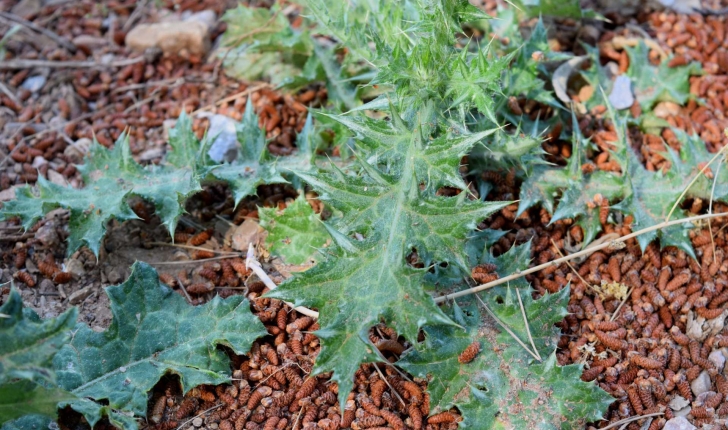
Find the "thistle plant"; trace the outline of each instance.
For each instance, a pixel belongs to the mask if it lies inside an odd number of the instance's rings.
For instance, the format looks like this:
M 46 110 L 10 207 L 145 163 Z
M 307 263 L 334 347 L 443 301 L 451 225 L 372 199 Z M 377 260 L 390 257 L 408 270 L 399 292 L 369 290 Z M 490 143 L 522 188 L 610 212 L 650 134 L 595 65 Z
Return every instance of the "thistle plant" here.
M 569 427 L 584 419 L 598 419 L 610 398 L 596 386 L 579 382 L 580 366 L 556 367 L 553 323 L 563 318 L 568 290 L 560 295 L 532 301 L 527 285 L 501 292 L 511 299 L 493 308 L 496 316 L 511 322 L 515 310 L 514 293 L 527 303 L 530 324 L 537 324 L 537 354 L 543 361 L 540 365 L 508 341 L 506 335 L 500 338 L 512 353 L 493 357 L 498 342 L 478 331 L 479 318 L 464 317 L 456 304 L 445 310 L 435 305 L 430 292 L 439 281 L 432 273 L 443 269 L 468 271 L 466 243 L 478 223 L 510 202 L 489 202 L 475 197 L 461 176 L 460 162 L 476 146 L 506 139 L 519 140 L 497 126 L 501 76 L 514 56 L 499 57 L 485 47 L 459 40 L 464 22 L 488 18 L 466 1 L 423 0 L 410 2 L 398 12 L 388 15 L 374 14 L 366 21 L 347 20 L 347 14 L 332 1 L 316 0 L 308 3 L 326 32 L 337 36 L 354 53 L 364 50 L 362 44 L 373 44 L 377 50 L 363 58 L 378 71 L 372 82 L 392 89 L 364 107 L 383 111 L 385 118 L 376 119 L 357 112 L 340 115 L 321 114 L 346 126 L 355 136 L 355 163 L 344 172 L 334 166 L 295 171 L 335 212 L 326 224 L 334 243 L 315 267 L 288 280 L 267 296 L 319 309 L 321 329 L 317 333 L 322 346 L 312 373 L 334 372 L 332 377 L 339 385 L 339 401 L 342 406 L 353 386 L 353 376 L 361 363 L 383 360 L 367 336 L 371 326 L 384 321 L 414 346 L 401 365 L 416 375 L 429 378 L 433 412 L 457 406 L 464 415 L 464 425 L 486 424 L 486 428 L 518 428 L 520 421 L 502 421 L 513 395 L 499 384 L 517 384 L 530 374 L 539 374 L 551 399 L 548 406 L 531 405 L 535 412 L 521 423 L 533 428 Z M 476 341 L 485 351 L 472 361 L 458 360 L 461 353 Z M 482 163 L 501 168 L 504 160 L 481 151 Z M 528 251 L 509 256 L 523 266 L 528 266 Z M 509 363 L 510 369 L 495 379 L 484 376 L 503 368 L 497 363 Z M 456 189 L 458 194 L 449 198 L 439 191 L 446 187 Z M 572 413 L 566 411 L 581 398 L 587 400 Z M 422 269 L 407 263 L 415 254 Z M 420 344 L 417 336 L 424 330 L 426 340 Z M 544 417 L 555 413 L 556 420 Z M 380 1 L 372 9 L 386 5 Z

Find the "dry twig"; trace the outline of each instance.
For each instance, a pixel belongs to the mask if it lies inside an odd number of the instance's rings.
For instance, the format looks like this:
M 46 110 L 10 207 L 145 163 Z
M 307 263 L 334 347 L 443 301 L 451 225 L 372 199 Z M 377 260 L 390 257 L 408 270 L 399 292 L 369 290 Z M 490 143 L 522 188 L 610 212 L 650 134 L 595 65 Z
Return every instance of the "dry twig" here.
M 49 38 L 72 53 L 77 52 L 77 46 L 67 39 L 58 35 L 52 31 L 45 28 L 41 27 L 14 14 L 0 11 L 0 17 L 7 21 L 19 24 L 33 31 L 41 34 Z
M 707 214 L 661 223 L 601 244 L 555 260 L 510 275 L 485 284 L 454 293 L 438 297 L 434 299 L 435 303 L 442 303 L 457 298 L 480 292 L 522 277 L 529 274 L 542 270 L 552 265 L 557 265 L 562 263 L 594 252 L 625 241 L 643 234 L 675 225 L 687 223 L 703 219 L 708 219 L 728 216 L 728 212 L 714 214 Z
M 145 61 L 144 57 L 133 58 L 103 63 L 96 61 L 54 61 L 46 60 L 24 59 L 17 59 L 0 62 L 0 70 L 15 70 L 38 67 L 59 68 L 99 68 L 99 69 L 123 67 Z

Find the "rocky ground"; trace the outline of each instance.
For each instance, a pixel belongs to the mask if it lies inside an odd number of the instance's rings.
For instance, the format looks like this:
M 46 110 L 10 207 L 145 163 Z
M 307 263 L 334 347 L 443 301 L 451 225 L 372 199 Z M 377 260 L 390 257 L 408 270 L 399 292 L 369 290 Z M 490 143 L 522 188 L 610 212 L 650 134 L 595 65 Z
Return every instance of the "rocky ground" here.
M 18 185 L 35 182 L 40 175 L 57 184 L 82 185 L 76 167 L 94 137 L 108 147 L 127 129 L 134 158 L 141 163 L 159 163 L 167 148 L 166 130 L 183 110 L 191 114 L 199 137 L 209 128 L 212 113 L 240 119 L 249 97 L 267 131 L 272 154 L 290 155 L 308 109 L 326 101 L 326 89 L 310 87 L 293 94 L 278 93 L 264 83 L 240 82 L 225 75 L 216 56 L 209 55 L 226 26 L 218 18 L 234 1 L 126 1 L 0 0 L 0 35 L 19 23 L 22 27 L 4 46 L 6 59 L 0 62 L 0 201 L 11 199 Z M 150 262 L 161 272 L 163 280 L 194 303 L 203 303 L 215 295 L 247 294 L 271 335 L 256 342 L 250 355 L 235 358 L 234 386 L 196 388 L 183 397 L 175 380 L 162 380 L 151 399 L 146 427 L 159 429 L 424 428 L 433 430 L 457 428 L 457 409 L 429 416 L 426 381 L 412 379 L 388 365 L 363 365 L 341 416 L 336 398 L 338 387 L 325 376 L 307 377 L 319 348 L 315 322 L 275 300 L 258 298 L 266 287 L 242 266 L 240 259 L 198 262 L 221 253 L 242 251 L 248 242 L 260 240 L 255 225 L 258 206 L 283 207 L 296 196 L 295 189 L 269 185 L 234 209 L 229 193 L 223 187 L 211 187 L 192 200 L 176 234 L 176 242 L 203 249 L 162 246 L 172 241 L 142 201 L 134 208 L 143 220 L 111 225 L 99 259 L 83 249 L 66 258 L 67 214 L 59 209 L 25 232 L 12 222 L 0 223 L 0 284 L 16 278 L 25 303 L 46 318 L 78 305 L 81 319 L 98 331 L 108 326 L 111 316 L 102 287 L 122 282 L 134 260 Z M 727 219 L 719 218 L 692 234 L 698 262 L 678 250 L 650 248 L 643 256 L 634 239 L 624 248 L 596 252 L 584 260 L 556 266 L 528 277 L 538 294 L 572 285 L 569 315 L 560 325 L 559 363 L 586 363 L 583 380 L 595 381 L 616 398 L 605 419 L 589 428 L 602 428 L 627 417 L 656 414 L 627 425 L 628 429 L 722 428 L 728 415 L 728 381 L 723 373 L 728 344 L 723 325 L 728 301 Z M 619 11 L 604 11 L 612 23 L 558 21 L 552 43 L 564 50 L 579 49 L 574 40 L 599 45 L 603 64 L 613 63 L 617 70 L 626 71 L 630 62 L 624 48 L 638 38 L 652 40 L 652 59 L 675 53 L 674 66 L 693 60 L 701 62 L 706 74 L 690 78 L 690 92 L 707 103 L 659 104 L 654 113 L 675 127 L 699 134 L 713 152 L 727 143 L 722 131 L 728 126 L 728 21 L 724 15 L 679 14 L 635 8 L 632 15 Z M 584 233 L 568 219 L 549 225 L 549 214 L 535 208 L 516 219 L 510 206 L 480 226 L 511 230 L 494 248 L 496 255 L 532 238 L 534 265 L 570 253 Z M 670 169 L 670 162 L 663 155 L 666 145 L 677 150 L 680 144 L 669 130 L 658 136 L 634 131 L 630 139 L 648 170 Z M 580 116 L 581 132 L 605 148 L 617 137 L 599 106 Z M 385 325 L 371 329 L 372 343 L 393 363 L 409 345 Z M 503 172 L 489 198 L 501 200 L 517 197 L 519 185 Z M 552 139 L 543 144 L 552 162 L 563 163 L 570 154 L 571 142 Z M 608 219 L 602 219 L 605 235 L 626 234 L 633 228 L 629 219 Z M 602 282 L 627 284 L 631 289 L 610 296 L 599 291 Z M 288 270 L 272 260 L 264 265 L 277 283 L 284 279 Z M 589 162 L 597 169 L 615 170 L 606 150 Z M 63 413 L 61 428 L 84 428 L 78 415 Z M 569 94 L 578 102 L 596 89 L 582 85 Z M 692 213 L 705 213 L 706 201 L 686 202 Z M 522 99 L 519 108 L 536 117 L 541 111 Z M 497 3 L 488 1 L 481 6 L 494 13 Z M 716 213 L 728 210 L 724 205 L 714 205 Z M 5 286 L 0 293 L 1 302 L 9 290 Z M 201 282 L 212 288 L 194 288 Z M 633 116 L 640 115 L 635 102 Z

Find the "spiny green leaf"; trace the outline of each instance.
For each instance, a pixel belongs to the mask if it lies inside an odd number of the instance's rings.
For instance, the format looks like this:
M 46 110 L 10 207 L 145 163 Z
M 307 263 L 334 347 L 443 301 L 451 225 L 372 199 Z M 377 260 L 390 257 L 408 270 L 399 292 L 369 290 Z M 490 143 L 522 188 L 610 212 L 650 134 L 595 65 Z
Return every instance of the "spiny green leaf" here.
M 195 169 L 205 165 L 207 155 L 203 153 L 205 145 L 197 137 L 192 130 L 192 121 L 183 110 L 173 128 L 169 129 L 169 143 L 171 147 L 171 151 L 166 154 L 165 161 L 176 168 L 185 169 L 191 168 Z
M 534 17 L 542 16 L 542 15 L 577 19 L 582 18 L 583 14 L 579 0 L 516 0 L 516 4 L 520 5 L 522 9 L 526 9 L 529 16 Z
M 414 162 L 415 173 L 428 190 L 435 190 L 446 185 L 460 189 L 468 188 L 457 170 L 461 159 L 477 143 L 496 132 L 492 129 L 464 136 L 441 136 L 426 143 L 423 138 L 423 130 L 419 129 L 414 130 L 399 118 L 397 109 L 390 107 L 392 114 L 398 120 L 383 121 L 361 116 L 325 115 L 343 124 L 356 133 L 361 145 L 370 150 L 373 155 L 366 161 L 389 165 L 392 174 L 400 174 L 398 167 L 404 165 L 406 156 Z M 407 151 L 413 145 L 422 149 L 418 151 Z
M 677 176 L 674 171 L 668 171 L 665 175 L 661 172 L 650 172 L 645 169 L 634 154 L 630 154 L 629 164 L 625 174 L 631 184 L 626 188 L 624 199 L 619 204 L 612 206 L 616 210 L 621 211 L 634 217 L 634 225 L 639 229 L 650 227 L 662 223 L 682 192 L 690 178 L 682 178 Z M 660 237 L 662 247 L 675 246 L 694 256 L 692 246 L 686 230 L 680 226 L 672 226 L 638 236 L 637 239 L 643 250 L 655 238 Z M 686 216 L 685 211 L 678 209 L 674 214 L 675 220 Z
M 211 175 L 216 178 L 227 182 L 231 188 L 236 205 L 246 196 L 255 194 L 258 186 L 263 184 L 286 183 L 287 181 L 279 174 L 274 160 L 272 160 L 267 150 L 267 143 L 265 137 L 265 132 L 258 124 L 258 117 L 255 113 L 249 97 L 242 122 L 238 126 L 237 133 L 240 146 L 240 154 L 238 160 L 232 163 L 226 163 L 211 169 Z
M 30 381 L 24 380 L 12 382 L 13 383 L 0 384 L 0 423 L 17 419 L 25 415 L 41 415 L 46 417 L 55 418 L 57 414 L 57 409 L 59 402 L 69 401 L 76 397 L 64 390 L 57 388 L 48 388 Z
M 477 306 L 469 306 L 461 310 L 457 305 L 448 312 L 464 329 L 452 327 L 426 327 L 426 341 L 404 356 L 397 364 L 417 377 L 429 378 L 428 388 L 433 414 L 457 406 L 463 416 L 462 427 L 489 429 L 493 428 L 570 429 L 583 428 L 585 422 L 600 419 L 613 398 L 594 384 L 580 381 L 582 365 L 556 366 L 555 352 L 559 329 L 553 326 L 565 316 L 569 295 L 568 289 L 533 301 L 530 289 L 500 288 L 498 292 L 482 296 L 490 309 L 505 324 L 531 349 L 516 293 L 521 296 L 532 337 L 543 362 L 539 363 L 504 330 L 495 330 L 496 324 L 489 316 L 482 317 L 488 321 L 484 326 Z M 481 351 L 470 363 L 459 363 L 458 356 L 474 341 L 480 342 Z
M 518 46 L 517 50 L 512 53 L 514 59 L 511 65 L 505 69 L 503 80 L 503 91 L 506 96 L 523 97 L 530 100 L 535 100 L 560 109 L 559 104 L 554 97 L 553 91 L 546 88 L 544 76 L 548 76 L 542 68 L 541 62 L 534 59 L 534 55 L 542 56 L 545 61 L 569 59 L 571 56 L 552 51 L 548 43 L 548 36 L 546 28 L 540 19 L 532 29 L 529 39 L 524 40 L 518 28 L 519 21 L 514 13 L 510 12 L 506 15 L 511 18 L 511 26 L 513 30 L 502 36 L 508 36 L 511 41 L 511 46 Z M 494 19 L 493 24 L 498 23 L 502 26 L 506 24 Z
M 420 134 L 421 122 L 410 124 L 395 116 L 391 122 L 337 117 L 336 119 L 353 129 L 373 148 L 381 148 L 392 152 L 378 157 L 359 158 L 360 171 L 351 176 L 337 170 L 330 172 L 319 170 L 296 173 L 316 190 L 320 199 L 344 215 L 336 221 L 335 228 L 346 236 L 361 238 L 350 242 L 355 251 L 331 247 L 329 258 L 303 273 L 295 275 L 268 295 L 319 309 L 321 329 L 317 332 L 323 345 L 316 362 L 314 373 L 334 371 L 333 379 L 337 381 L 342 405 L 353 384 L 353 375 L 360 363 L 379 360 L 367 336 L 369 328 L 383 319 L 408 339 L 415 339 L 420 328 L 426 324 L 450 324 L 422 287 L 427 270 L 410 268 L 405 260 L 414 248 L 425 265 L 443 262 L 466 268 L 466 257 L 463 250 L 467 233 L 475 228 L 477 223 L 507 203 L 468 201 L 464 192 L 457 197 L 440 197 L 435 195 L 436 188 L 430 185 L 421 189 L 420 184 L 438 184 L 445 176 L 455 177 L 460 156 L 474 143 L 485 136 L 443 137 L 431 141 Z M 440 174 L 432 166 L 442 166 Z
M 640 40 L 635 47 L 626 47 L 630 60 L 630 65 L 627 74 L 633 81 L 635 95 L 643 110 L 651 110 L 656 103 L 662 101 L 670 101 L 682 105 L 690 98 L 690 85 L 689 80 L 690 76 L 702 74 L 702 69 L 699 63 L 693 62 L 687 66 L 669 67 L 666 60 L 656 67 L 649 62 L 649 51 L 644 41 Z
M 288 264 L 298 265 L 310 260 L 312 255 L 325 244 L 329 236 L 318 215 L 313 210 L 302 193 L 294 202 L 290 204 L 281 212 L 274 208 L 259 208 L 260 225 L 268 231 L 268 236 L 266 242 L 270 247 L 271 253 L 282 256 Z
M 91 147 L 86 164 L 78 167 L 86 184 L 85 188 L 79 189 L 57 185 L 39 176 L 35 189 L 27 185 L 17 190 L 15 200 L 6 202 L 0 213 L 0 218 L 19 216 L 25 229 L 29 228 L 45 214 L 58 207 L 70 209 L 68 249 L 69 254 L 85 244 L 97 255 L 107 224 L 113 217 L 121 221 L 138 218 L 128 205 L 129 196 L 139 196 L 154 203 L 156 213 L 169 231 L 173 234 L 178 219 L 184 212 L 183 202 L 190 196 L 200 190 L 199 180 L 194 174 L 192 168 L 174 170 L 156 166 L 142 167 L 133 160 L 129 148 L 128 135 L 124 134 L 118 140 L 113 149 L 109 150 L 96 143 Z
M 50 425 L 52 424 L 52 420 L 48 416 L 35 414 L 33 415 L 26 415 L 17 419 L 3 423 L 0 430 L 48 430 Z
M 68 339 L 73 328 L 76 324 L 77 310 L 72 308 L 55 318 L 49 318 L 42 321 L 33 311 L 22 306 L 22 300 L 18 291 L 13 288 L 7 300 L 0 308 L 0 314 L 6 314 L 8 318 L 0 318 L 0 384 L 4 384 L 14 379 L 38 380 L 52 382 L 54 377 L 49 368 L 53 357 Z
M 697 178 L 688 191 L 689 196 L 700 198 L 707 201 L 711 199 L 724 202 L 728 202 L 728 170 L 723 166 L 718 170 L 718 164 L 724 161 L 719 157 L 704 174 L 699 174 L 703 166 L 710 162 L 714 155 L 708 152 L 705 143 L 695 134 L 690 135 L 679 129 L 672 129 L 680 144 L 679 154 L 669 148 L 667 155 L 672 164 L 671 169 L 675 171 L 675 176 L 683 179 L 683 190 L 697 175 Z
M 183 298 L 159 282 L 156 271 L 145 263 L 135 263 L 130 277 L 124 284 L 107 288 L 114 320 L 108 330 L 100 333 L 92 330 L 84 324 L 78 324 L 72 340 L 57 353 L 53 360 L 59 386 L 79 397 L 108 402 L 108 409 L 128 411 L 138 416 L 144 416 L 147 406 L 147 393 L 163 375 L 171 372 L 179 376 L 184 392 L 199 384 L 220 384 L 229 380 L 229 358 L 219 345 L 227 346 L 237 354 L 245 354 L 255 339 L 266 334 L 261 322 L 250 313 L 249 303 L 240 295 L 223 300 L 217 297 L 204 305 L 195 307 L 188 305 Z M 109 410 L 86 400 L 66 402 L 73 408 L 83 413 L 92 426 Z
M 452 62 L 447 94 L 454 96 L 450 107 L 455 107 L 468 102 L 477 108 L 479 112 L 496 122 L 495 104 L 492 94 L 501 92 L 500 83 L 500 76 L 511 61 L 511 56 L 491 58 L 487 48 L 481 48 L 469 62 L 466 50 L 461 51 L 461 56 Z M 465 108 L 469 108 L 466 103 Z
M 703 142 L 696 136 L 690 137 L 682 131 L 674 130 L 682 145 L 680 155 L 668 147 L 665 156 L 673 166 L 665 172 L 651 172 L 646 169 L 625 141 L 627 130 L 624 120 L 615 118 L 619 141 L 610 143 L 616 148 L 610 154 L 621 166 L 621 175 L 609 172 L 599 171 L 584 175 L 580 169 L 581 161 L 585 159 L 584 146 L 580 143 L 583 139 L 575 134 L 573 154 L 565 168 L 555 167 L 540 167 L 524 183 L 521 189 L 519 213 L 540 202 L 553 215 L 552 221 L 564 218 L 574 218 L 585 231 L 584 243 L 590 242 L 602 228 L 598 218 L 598 208 L 593 207 L 596 194 L 600 194 L 611 202 L 619 202 L 611 206 L 610 210 L 633 216 L 635 230 L 647 228 L 664 222 L 668 214 L 690 182 L 699 172 L 703 164 L 712 159 Z M 694 252 L 685 227 L 679 225 L 661 229 L 640 235 L 637 240 L 643 250 L 653 239 L 660 238 L 662 247 L 675 246 L 693 256 Z M 701 174 L 687 193 L 685 197 L 709 199 L 713 180 Z M 728 178 L 728 172 L 721 171 L 717 183 L 714 199 L 718 201 L 728 201 L 728 187 L 724 186 Z M 671 218 L 678 219 L 686 216 L 686 212 L 678 207 Z M 561 197 L 557 207 L 554 202 L 559 193 Z

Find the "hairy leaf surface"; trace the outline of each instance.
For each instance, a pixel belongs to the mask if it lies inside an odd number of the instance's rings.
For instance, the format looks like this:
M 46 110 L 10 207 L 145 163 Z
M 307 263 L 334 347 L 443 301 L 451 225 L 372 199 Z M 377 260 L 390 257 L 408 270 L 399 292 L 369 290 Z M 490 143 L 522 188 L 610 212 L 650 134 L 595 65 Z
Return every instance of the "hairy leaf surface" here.
M 259 208 L 260 225 L 268 231 L 268 236 L 266 242 L 270 245 L 270 249 L 273 254 L 280 255 L 287 263 L 297 265 L 308 261 L 315 252 L 325 244 L 329 236 L 318 215 L 313 210 L 302 193 L 293 203 L 288 205 L 282 212 L 274 208 Z
M 438 185 L 449 184 L 450 178 L 456 178 L 457 161 L 476 142 L 491 133 L 461 137 L 443 137 L 431 141 L 422 138 L 417 124 L 409 125 L 396 115 L 391 121 L 334 117 L 357 133 L 366 147 L 383 149 L 380 157 L 359 158 L 360 172 L 348 175 L 336 169 L 331 172 L 316 170 L 296 173 L 316 190 L 320 199 L 344 215 L 330 228 L 337 246 L 328 258 L 304 273 L 298 274 L 267 295 L 319 308 L 321 328 L 316 334 L 321 338 L 322 348 L 316 362 L 315 373 L 334 371 L 333 379 L 340 384 L 341 405 L 353 385 L 352 377 L 360 363 L 379 360 L 367 336 L 369 328 L 383 319 L 408 339 L 415 339 L 420 328 L 426 324 L 451 324 L 422 287 L 426 270 L 409 267 L 405 258 L 415 249 L 425 265 L 440 261 L 466 268 L 464 248 L 466 236 L 478 222 L 507 203 L 470 201 L 464 192 L 457 197 L 439 197 L 434 192 Z M 371 164 L 367 160 L 378 161 L 383 167 Z
M 636 98 L 644 110 L 651 110 L 658 101 L 670 101 L 682 105 L 690 98 L 690 85 L 689 78 L 693 75 L 698 75 L 702 73 L 702 69 L 699 63 L 695 62 L 685 66 L 669 67 L 666 60 L 656 67 L 649 62 L 649 49 L 641 39 L 635 47 L 625 47 L 630 57 L 630 65 L 627 74 L 633 81 Z
M 609 142 L 616 148 L 610 154 L 621 166 L 622 174 L 600 171 L 587 174 L 582 173 L 580 166 L 585 157 L 581 136 L 575 136 L 573 154 L 566 167 L 540 167 L 523 183 L 519 213 L 540 202 L 553 215 L 552 222 L 564 218 L 574 218 L 585 230 L 585 244 L 591 241 L 602 228 L 598 218 L 599 207 L 595 207 L 594 198 L 598 194 L 612 202 L 611 211 L 616 211 L 634 217 L 633 231 L 657 225 L 663 222 L 681 194 L 700 170 L 712 157 L 701 140 L 696 136 L 690 136 L 679 130 L 673 130 L 681 142 L 681 150 L 679 154 L 670 148 L 666 149 L 665 156 L 673 166 L 666 171 L 649 172 L 625 142 L 627 130 L 623 120 L 617 120 L 618 142 Z M 643 250 L 654 239 L 659 238 L 662 247 L 676 246 L 692 256 L 694 252 L 686 228 L 678 225 L 643 234 L 636 238 Z M 713 181 L 707 175 L 701 174 L 696 182 L 687 192 L 686 198 L 698 197 L 709 200 Z M 728 172 L 722 169 L 717 179 L 714 200 L 728 202 Z M 678 219 L 687 216 L 686 212 L 678 206 L 671 219 Z M 561 196 L 557 206 L 555 200 L 560 192 Z
M 77 310 L 72 308 L 55 318 L 49 318 L 42 321 L 31 309 L 23 308 L 21 295 L 13 288 L 7 300 L 0 308 L 0 313 L 8 316 L 0 319 L 0 384 L 4 384 L 14 379 L 24 379 L 34 381 L 40 380 L 53 382 L 54 377 L 49 368 L 53 357 L 68 339 L 76 324 Z
M 2 423 L 0 430 L 47 430 L 53 421 L 48 416 L 36 414 L 26 415 L 14 420 Z
M 188 305 L 183 298 L 159 282 L 156 271 L 145 263 L 136 263 L 128 280 L 120 285 L 107 288 L 114 318 L 109 329 L 101 333 L 93 331 L 86 324 L 78 324 L 72 341 L 63 347 L 53 360 L 59 386 L 79 397 L 98 401 L 107 400 L 109 409 L 129 411 L 140 417 L 146 413 L 147 393 L 163 375 L 170 372 L 178 375 L 185 392 L 199 384 L 220 384 L 229 380 L 229 358 L 217 345 L 227 346 L 238 354 L 245 354 L 254 340 L 266 333 L 261 323 L 250 311 L 248 302 L 240 295 L 223 300 L 217 297 L 204 305 L 195 307 Z M 71 407 L 83 413 L 91 424 L 95 424 L 105 411 L 100 405 L 86 400 L 67 402 Z
M 555 350 L 560 330 L 553 325 L 566 315 L 566 305 L 569 299 L 569 288 L 537 300 L 532 299 L 530 287 L 523 287 L 502 287 L 482 296 L 488 307 L 502 323 L 506 324 L 523 343 L 531 348 L 517 294 L 523 303 L 531 335 L 542 361 L 538 361 L 522 347 L 488 315 L 481 316 L 478 306 L 469 305 L 463 309 L 456 304 L 449 309 L 448 314 L 460 327 L 426 327 L 426 341 L 404 356 L 397 364 L 417 377 L 429 378 L 428 391 L 430 395 L 433 414 L 457 406 L 463 416 L 462 426 L 469 428 L 490 428 L 569 429 L 583 428 L 585 422 L 602 418 L 601 413 L 614 399 L 594 384 L 581 382 L 582 365 L 557 366 Z M 495 261 L 501 271 L 509 273 L 525 262 L 530 251 L 530 243 L 513 249 Z M 459 355 L 474 341 L 480 342 L 481 351 L 472 362 L 462 363 L 458 360 Z
M 62 389 L 53 387 L 48 388 L 30 381 L 24 380 L 20 380 L 12 383 L 0 384 L 0 423 L 21 418 L 26 415 L 41 415 L 46 417 L 55 418 L 57 414 L 57 407 L 60 402 L 68 401 L 75 398 L 72 394 Z

